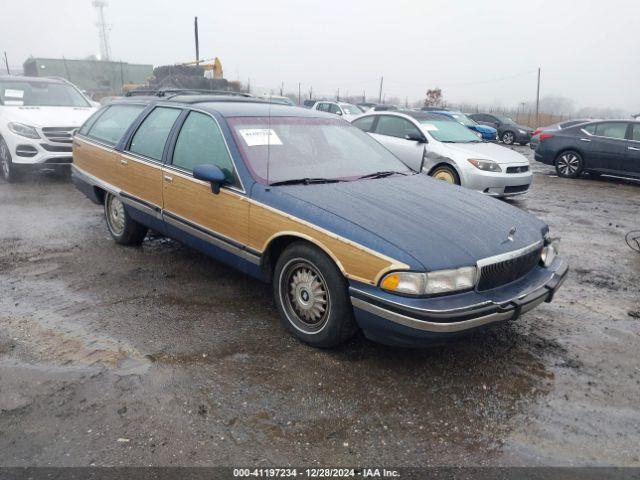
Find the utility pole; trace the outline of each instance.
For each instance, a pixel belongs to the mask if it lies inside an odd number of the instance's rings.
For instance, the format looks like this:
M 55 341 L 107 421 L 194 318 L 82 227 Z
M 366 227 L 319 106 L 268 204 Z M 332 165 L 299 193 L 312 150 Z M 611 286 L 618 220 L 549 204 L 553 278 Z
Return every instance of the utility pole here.
M 247 93 L 251 93 L 251 81 L 249 76 L 247 86 Z
M 379 97 L 379 103 L 382 103 L 382 99 L 383 85 L 383 77 L 382 75 L 380 80 Z
M 541 70 L 539 66 L 538 70 L 537 83 L 536 108 L 536 128 L 540 126 L 539 123 L 539 113 L 540 93 L 540 86 Z
M 195 17 L 194 24 L 195 47 L 196 57 L 196 64 L 198 67 L 200 62 L 199 47 L 199 38 L 198 21 L 198 17 Z
M 283 96 L 284 86 L 284 82 L 281 82 L 280 91 L 280 96 Z
M 362 101 L 364 104 L 366 101 L 366 92 L 367 91 L 363 90 Z
M 309 93 L 309 100 L 312 100 L 313 98 L 313 88 L 314 87 L 310 86 Z
M 7 53 L 8 52 L 4 51 L 4 56 L 5 64 L 7 72 L 7 74 L 11 74 L 8 62 Z
M 340 101 L 340 91 L 338 87 L 337 92 L 336 101 Z
M 298 105 L 301 105 L 301 82 L 299 82 L 298 87 Z

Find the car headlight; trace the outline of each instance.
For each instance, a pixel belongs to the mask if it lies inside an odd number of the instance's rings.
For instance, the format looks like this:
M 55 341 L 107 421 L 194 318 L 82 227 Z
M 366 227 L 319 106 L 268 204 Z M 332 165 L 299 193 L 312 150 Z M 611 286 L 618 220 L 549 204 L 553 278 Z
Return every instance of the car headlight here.
M 490 160 L 474 159 L 468 159 L 468 162 L 475 166 L 477 168 L 484 171 L 501 172 L 502 170 L 498 163 L 494 161 Z
M 477 136 L 481 139 L 483 139 L 483 137 L 482 133 L 478 132 L 475 132 Z
M 557 252 L 553 244 L 550 244 L 542 248 L 541 257 L 541 261 L 545 267 L 550 267 L 556 257 Z
M 8 123 L 8 128 L 14 133 L 21 136 L 33 139 L 39 139 L 40 137 L 35 128 L 31 126 L 19 123 L 12 122 Z
M 524 134 L 528 133 L 524 130 L 522 129 L 517 130 L 520 132 L 518 133 Z
M 389 274 L 384 277 L 380 284 L 381 288 L 389 292 L 415 296 L 424 295 L 429 295 L 454 292 L 473 288 L 477 279 L 477 271 L 476 267 L 464 267 L 456 269 L 442 270 L 424 273 L 416 272 L 394 272 Z

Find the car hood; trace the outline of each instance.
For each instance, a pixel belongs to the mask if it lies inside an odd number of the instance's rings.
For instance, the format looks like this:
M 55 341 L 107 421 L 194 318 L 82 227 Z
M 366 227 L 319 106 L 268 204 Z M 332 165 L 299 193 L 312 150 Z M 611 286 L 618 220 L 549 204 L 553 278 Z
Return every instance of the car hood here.
M 493 143 L 485 142 L 478 142 L 476 143 L 461 143 L 443 144 L 449 149 L 467 158 L 475 158 L 492 160 L 500 164 L 529 164 L 527 158 L 514 150 Z
M 422 174 L 330 184 L 278 187 L 281 193 L 331 213 L 350 223 L 352 227 L 341 229 L 350 232 L 349 239 L 367 246 L 382 239 L 393 246 L 384 254 L 400 249 L 413 258 L 427 270 L 434 270 L 473 265 L 481 259 L 523 248 L 541 240 L 547 229 L 546 225 L 534 216 L 508 204 L 473 191 L 432 179 Z M 508 238 L 509 233 L 515 226 L 516 232 L 511 242 Z M 367 241 L 366 235 L 378 237 Z
M 495 128 L 488 126 L 479 124 L 477 125 L 472 125 L 468 127 L 471 128 L 479 132 L 486 133 L 497 133 L 497 131 Z
M 90 107 L 22 107 L 4 106 L 1 110 L 1 115 L 8 121 L 16 122 L 40 128 L 45 127 L 80 127 L 88 117 L 96 111 L 96 108 Z

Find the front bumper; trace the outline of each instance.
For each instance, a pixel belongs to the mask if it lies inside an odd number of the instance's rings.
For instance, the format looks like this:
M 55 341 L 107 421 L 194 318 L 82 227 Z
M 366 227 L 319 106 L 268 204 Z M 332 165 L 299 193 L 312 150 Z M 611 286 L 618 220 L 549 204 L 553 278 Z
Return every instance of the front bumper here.
M 497 197 L 505 197 L 523 194 L 527 192 L 532 182 L 533 178 L 531 170 L 521 173 L 492 172 L 488 172 L 477 169 L 471 170 L 469 169 L 462 173 L 462 185 L 467 188 L 478 191 L 487 195 Z M 502 165 L 503 169 L 514 165 Z
M 558 256 L 550 268 L 537 267 L 529 274 L 514 283 L 486 292 L 469 292 L 453 295 L 429 298 L 406 298 L 386 294 L 372 287 L 352 285 L 350 289 L 351 299 L 356 319 L 367 337 L 378 342 L 393 345 L 412 347 L 423 345 L 480 329 L 499 322 L 514 320 L 544 302 L 551 302 L 556 292 L 566 278 L 568 271 L 568 263 Z
M 17 135 L 7 129 L 3 135 L 11 154 L 13 164 L 19 168 L 22 166 L 40 166 L 44 167 L 51 166 L 70 165 L 72 162 L 72 147 L 71 143 L 61 142 L 52 142 L 38 129 L 41 138 L 37 139 L 33 139 Z

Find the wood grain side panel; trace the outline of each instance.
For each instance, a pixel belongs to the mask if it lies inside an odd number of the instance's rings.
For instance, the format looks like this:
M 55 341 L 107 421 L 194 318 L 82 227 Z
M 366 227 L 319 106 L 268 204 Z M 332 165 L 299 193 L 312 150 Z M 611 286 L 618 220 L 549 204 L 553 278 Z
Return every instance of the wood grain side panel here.
M 250 209 L 250 216 L 251 220 L 249 246 L 259 251 L 264 251 L 273 239 L 283 235 L 299 236 L 317 245 L 332 257 L 347 278 L 375 285 L 385 273 L 391 270 L 400 269 L 408 269 L 407 265 L 397 262 L 392 259 L 367 249 L 359 245 L 306 223 L 300 220 L 257 203 L 252 203 Z
M 163 174 L 173 178 L 171 183 L 163 181 L 164 201 L 164 207 L 166 211 L 242 244 L 248 244 L 249 204 L 244 196 L 222 189 L 218 195 L 214 195 L 209 184 L 194 179 L 171 170 L 164 170 Z
M 115 185 L 117 180 L 117 172 L 116 168 L 118 160 L 118 153 L 105 147 L 100 147 L 76 137 L 73 142 L 73 162 L 81 169 L 107 183 Z
M 162 170 L 161 166 L 139 161 L 126 155 L 121 154 L 116 162 L 117 180 L 116 185 L 123 191 L 131 195 L 146 201 L 159 207 L 163 206 L 162 189 Z M 126 162 L 124 165 L 122 161 Z

